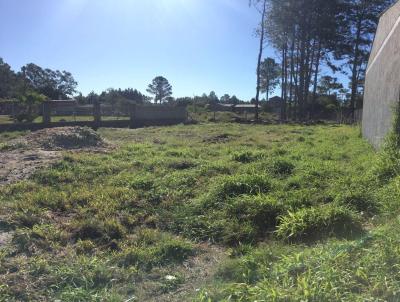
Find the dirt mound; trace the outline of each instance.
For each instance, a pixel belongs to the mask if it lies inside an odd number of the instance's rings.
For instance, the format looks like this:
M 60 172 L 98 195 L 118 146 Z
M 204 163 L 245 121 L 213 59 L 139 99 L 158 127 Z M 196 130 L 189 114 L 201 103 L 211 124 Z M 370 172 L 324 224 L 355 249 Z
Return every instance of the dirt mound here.
M 105 147 L 106 145 L 105 141 L 100 137 L 100 135 L 90 128 L 86 127 L 62 127 L 58 128 L 50 128 L 37 131 L 32 133 L 28 135 L 24 138 L 28 143 L 29 145 L 33 145 L 38 148 L 46 150 L 55 150 L 92 148 Z
M 29 177 L 38 169 L 48 166 L 62 158 L 62 151 L 67 150 L 97 152 L 104 152 L 113 146 L 106 142 L 92 129 L 85 127 L 61 127 L 59 128 L 52 128 L 40 130 L 29 134 L 25 136 L 0 145 L 0 186 L 18 181 Z

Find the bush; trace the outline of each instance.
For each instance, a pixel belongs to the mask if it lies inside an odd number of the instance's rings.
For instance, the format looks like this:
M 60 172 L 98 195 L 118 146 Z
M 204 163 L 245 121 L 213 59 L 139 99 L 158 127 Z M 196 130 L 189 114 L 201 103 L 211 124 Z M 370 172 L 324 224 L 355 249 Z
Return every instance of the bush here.
M 34 121 L 37 116 L 36 114 L 20 113 L 15 116 L 16 121 L 21 123 L 24 122 L 30 123 Z
M 360 234 L 362 230 L 359 217 L 355 212 L 348 208 L 334 203 L 321 206 L 301 209 L 295 212 L 289 212 L 279 218 L 279 225 L 276 232 L 277 237 L 286 241 L 297 241 L 302 240 L 306 241 L 320 239 L 330 236 L 349 238 L 355 235 Z

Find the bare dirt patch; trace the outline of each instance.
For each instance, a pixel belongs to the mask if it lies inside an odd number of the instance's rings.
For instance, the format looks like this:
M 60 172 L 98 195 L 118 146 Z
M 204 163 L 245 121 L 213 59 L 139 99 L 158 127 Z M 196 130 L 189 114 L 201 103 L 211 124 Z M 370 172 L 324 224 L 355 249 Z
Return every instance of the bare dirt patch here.
M 223 134 L 222 134 L 206 138 L 202 141 L 205 143 L 210 143 L 214 144 L 223 143 L 227 143 L 234 139 L 234 136 L 230 134 L 225 133 Z
M 53 128 L 40 130 L 14 140 L 2 145 L 0 152 L 0 185 L 11 183 L 27 178 L 33 174 L 37 169 L 45 167 L 55 162 L 61 158 L 63 150 L 103 151 L 110 147 L 110 144 L 106 142 L 92 129 L 84 127 L 62 127 L 60 128 Z
M 173 302 L 188 301 L 188 297 L 192 297 L 195 296 L 197 291 L 205 286 L 212 281 L 219 264 L 228 257 L 226 252 L 223 248 L 205 243 L 199 245 L 199 251 L 197 255 L 186 260 L 183 264 L 176 267 L 174 272 L 169 272 L 171 273 L 165 276 L 165 271 L 159 272 L 156 271 L 151 274 L 148 279 L 139 284 L 137 301 L 162 302 Z M 184 281 L 175 289 L 164 293 L 160 292 L 160 279 L 165 279 L 169 277 L 174 277 L 174 275 L 180 275 Z

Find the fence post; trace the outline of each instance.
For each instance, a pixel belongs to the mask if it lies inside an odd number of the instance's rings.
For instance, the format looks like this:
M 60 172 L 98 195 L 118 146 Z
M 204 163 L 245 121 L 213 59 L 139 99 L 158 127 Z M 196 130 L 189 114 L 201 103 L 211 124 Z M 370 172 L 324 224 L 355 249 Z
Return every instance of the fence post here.
M 101 122 L 101 106 L 99 101 L 95 101 L 93 104 L 93 115 L 95 127 L 99 127 Z
M 136 104 L 130 104 L 129 108 L 130 112 L 130 129 L 135 128 L 136 111 Z
M 44 101 L 42 105 L 42 122 L 45 124 L 50 124 L 51 122 L 51 102 L 48 101 Z

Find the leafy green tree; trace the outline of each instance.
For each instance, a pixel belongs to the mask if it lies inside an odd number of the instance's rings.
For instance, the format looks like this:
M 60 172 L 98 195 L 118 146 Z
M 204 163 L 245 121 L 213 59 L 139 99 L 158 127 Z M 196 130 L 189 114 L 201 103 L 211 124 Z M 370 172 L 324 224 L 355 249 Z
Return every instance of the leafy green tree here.
M 389 6 L 396 1 L 392 0 L 342 0 L 341 13 L 337 19 L 338 23 L 338 28 L 341 38 L 336 45 L 334 54 L 336 59 L 342 60 L 346 60 L 346 65 L 350 71 L 349 75 L 351 86 L 350 106 L 353 118 L 356 103 L 363 85 L 368 60 L 373 39 L 378 23 L 380 14 Z
M 343 89 L 343 84 L 338 82 L 338 79 L 334 77 L 328 76 L 322 76 L 319 82 L 318 89 L 318 93 L 321 94 L 330 96 L 331 95 L 336 92 L 337 92 L 342 89 Z
M 2 58 L 0 58 L 0 98 L 9 98 L 14 97 L 15 92 L 16 88 L 17 77 L 16 75 L 8 64 L 4 62 Z
M 21 74 L 29 86 L 34 90 L 46 96 L 51 99 L 62 99 L 71 97 L 76 91 L 77 83 L 70 72 L 58 70 L 54 71 L 50 69 L 44 69 L 37 65 L 31 63 L 26 65 L 21 68 Z
M 172 87 L 166 78 L 162 77 L 163 76 L 159 76 L 155 78 L 154 78 L 152 82 L 148 87 L 147 92 L 153 95 L 154 95 L 154 99 L 155 103 L 160 102 L 160 104 L 165 101 L 166 101 L 168 97 L 172 96 Z
M 267 58 L 262 62 L 261 67 L 261 91 L 266 94 L 266 99 L 268 102 L 270 93 L 274 92 L 274 91 L 279 84 L 280 80 L 281 72 L 281 68 L 279 64 L 275 62 L 276 61 L 272 58 Z
M 286 110 L 287 104 L 295 106 L 292 111 L 295 118 L 304 119 L 311 115 L 310 108 L 307 103 L 316 98 L 310 98 L 310 87 L 314 82 L 314 96 L 316 93 L 316 88 L 321 62 L 328 59 L 330 50 L 338 38 L 336 27 L 336 18 L 339 12 L 341 0 L 269 0 L 266 31 L 270 45 L 274 47 L 281 55 L 282 62 L 281 81 L 283 105 L 282 112 L 282 119 L 286 118 Z
M 219 98 L 218 97 L 214 91 L 211 91 L 208 97 L 209 98 L 209 102 L 211 103 L 215 103 L 214 104 L 219 102 Z
M 230 98 L 229 103 L 234 104 L 235 104 L 235 105 L 240 103 L 241 101 L 234 95 Z
M 39 105 L 47 99 L 48 98 L 44 95 L 32 90 L 28 91 L 23 95 L 19 97 L 20 103 L 23 109 L 16 117 L 16 118 L 19 122 L 28 121 L 26 122 L 31 122 L 36 118 L 37 114 L 38 113 L 34 111 L 34 107 Z
M 222 97 L 221 95 L 220 102 L 226 104 L 230 103 L 231 98 L 229 94 L 224 94 Z

